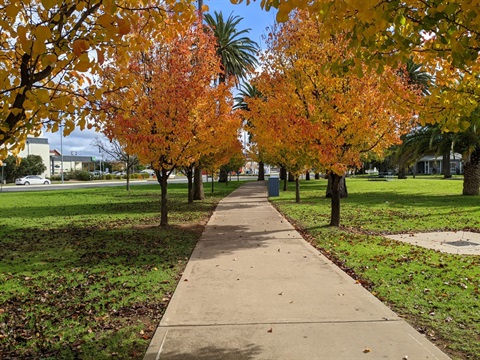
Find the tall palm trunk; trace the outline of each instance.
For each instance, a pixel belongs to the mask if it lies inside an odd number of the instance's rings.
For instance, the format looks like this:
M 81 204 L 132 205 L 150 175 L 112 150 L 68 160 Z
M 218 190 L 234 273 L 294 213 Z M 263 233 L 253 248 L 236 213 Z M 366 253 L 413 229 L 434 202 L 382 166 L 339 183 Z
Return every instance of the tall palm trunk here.
M 480 185 L 480 147 L 478 144 L 474 151 L 470 156 L 469 160 L 465 163 L 464 170 L 463 195 L 479 195 Z

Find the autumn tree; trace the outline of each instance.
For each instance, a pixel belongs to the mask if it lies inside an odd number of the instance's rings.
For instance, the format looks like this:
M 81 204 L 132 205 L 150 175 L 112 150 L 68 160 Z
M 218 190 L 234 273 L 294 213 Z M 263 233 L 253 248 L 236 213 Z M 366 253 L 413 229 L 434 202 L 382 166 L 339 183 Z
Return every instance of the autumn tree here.
M 480 100 L 480 88 L 477 83 L 480 72 L 480 63 L 478 59 L 480 48 L 480 28 L 478 3 L 474 1 L 453 0 L 449 1 L 428 1 L 408 0 L 404 1 L 352 0 L 339 1 L 331 0 L 298 0 L 292 1 L 266 0 L 261 2 L 261 6 L 267 10 L 278 8 L 277 21 L 287 21 L 290 14 L 297 9 L 305 9 L 315 16 L 324 24 L 318 35 L 323 39 L 327 39 L 333 34 L 343 32 L 349 40 L 349 46 L 355 58 L 348 62 L 342 60 L 333 62 L 331 66 L 343 69 L 361 71 L 365 64 L 381 73 L 384 66 L 395 67 L 399 61 L 406 61 L 412 54 L 414 62 L 424 64 L 428 72 L 435 78 L 437 86 L 431 91 L 430 103 L 423 110 L 420 119 L 423 123 L 439 123 L 443 129 L 450 131 L 465 131 L 469 126 L 467 119 L 477 107 Z M 457 85 L 460 80 L 472 84 L 468 92 L 458 90 Z M 244 0 L 231 0 L 232 3 L 239 3 Z
M 211 86 L 220 69 L 220 64 L 215 52 L 214 42 L 210 34 L 204 32 L 201 26 L 196 24 L 173 36 L 151 41 L 149 47 L 140 52 L 132 52 L 128 66 L 113 66 L 105 73 L 115 78 L 124 78 L 128 84 L 119 91 L 113 91 L 105 95 L 103 106 L 111 116 L 107 126 L 111 126 L 110 137 L 115 137 L 125 146 L 127 151 L 136 154 L 142 162 L 151 164 L 157 175 L 161 188 L 161 226 L 168 225 L 167 190 L 167 178 L 176 167 L 188 167 L 224 137 L 218 136 L 216 124 L 229 124 L 232 103 L 230 91 L 226 86 Z M 144 43 L 146 34 L 142 32 L 138 35 L 143 37 Z
M 62 122 L 66 136 L 77 126 L 82 129 L 96 124 L 90 117 L 92 104 L 102 96 L 103 88 L 94 81 L 102 72 L 102 64 L 116 53 L 121 55 L 116 57 L 117 61 L 127 61 L 128 50 L 142 44 L 128 42 L 132 24 L 144 23 L 145 30 L 168 33 L 176 31 L 191 20 L 194 10 L 190 0 L 158 0 L 146 1 L 126 0 L 6 0 L 0 2 L 0 160 L 5 158 L 9 152 L 15 155 L 23 148 L 28 135 L 39 135 L 44 125 L 51 132 L 57 131 Z
M 400 136 L 409 131 L 414 124 L 411 104 L 417 104 L 419 94 L 411 91 L 396 69 L 387 68 L 380 74 L 362 69 L 362 77 L 350 72 L 340 74 L 329 66 L 331 62 L 345 62 L 353 57 L 348 45 L 348 39 L 341 33 L 322 41 L 318 40 L 324 25 L 316 19 L 312 19 L 305 13 L 298 13 L 292 20 L 277 27 L 268 42 L 268 48 L 264 56 L 264 71 L 256 85 L 265 97 L 267 101 L 255 101 L 250 105 L 251 113 L 259 112 L 260 116 L 253 116 L 251 121 L 256 121 L 255 127 L 272 128 L 277 135 L 265 140 L 268 147 L 277 147 L 277 153 L 285 150 L 282 145 L 290 145 L 295 143 L 281 136 L 273 124 L 260 125 L 264 118 L 266 121 L 287 122 L 280 130 L 287 131 L 288 137 L 295 137 L 303 140 L 302 145 L 297 150 L 300 154 L 297 158 L 316 168 L 321 168 L 330 175 L 332 183 L 332 209 L 330 225 L 338 226 L 340 222 L 340 200 L 339 187 L 342 176 L 351 168 L 360 166 L 362 155 L 371 152 L 380 154 L 391 145 L 400 141 Z M 304 155 L 302 147 L 306 147 L 308 151 Z

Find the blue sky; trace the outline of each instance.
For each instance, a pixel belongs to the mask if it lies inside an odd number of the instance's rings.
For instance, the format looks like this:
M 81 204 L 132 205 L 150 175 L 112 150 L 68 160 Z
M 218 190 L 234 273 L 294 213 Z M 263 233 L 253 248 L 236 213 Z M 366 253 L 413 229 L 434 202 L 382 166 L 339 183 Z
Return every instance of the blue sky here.
M 250 28 L 249 37 L 263 47 L 265 44 L 261 36 L 268 33 L 267 28 L 274 24 L 275 20 L 275 14 L 273 10 L 266 12 L 260 8 L 260 0 L 251 3 L 247 6 L 245 0 L 243 3 L 236 5 L 231 4 L 230 0 L 204 0 L 204 4 L 209 7 L 209 12 L 213 14 L 214 11 L 222 12 L 226 19 L 230 14 L 237 15 L 243 18 L 239 25 L 239 29 Z M 102 135 L 91 130 L 76 130 L 67 137 L 63 137 L 63 155 L 69 155 L 73 152 L 80 156 L 99 156 L 98 150 L 91 145 L 96 136 Z M 60 150 L 60 133 L 58 132 L 53 134 L 44 132 L 44 136 L 49 139 L 50 148 Z

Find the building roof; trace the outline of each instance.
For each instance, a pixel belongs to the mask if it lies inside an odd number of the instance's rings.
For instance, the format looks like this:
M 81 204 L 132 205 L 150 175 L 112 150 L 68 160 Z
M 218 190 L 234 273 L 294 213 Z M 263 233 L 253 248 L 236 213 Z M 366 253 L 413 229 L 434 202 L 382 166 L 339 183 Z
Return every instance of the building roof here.
M 441 161 L 443 160 L 443 156 L 428 155 L 419 159 L 418 161 Z M 450 160 L 453 161 L 461 161 L 462 159 L 462 158 L 461 154 L 457 153 L 451 153 L 450 156 Z
M 77 156 L 67 155 L 69 156 L 64 155 L 63 157 L 63 161 L 66 162 L 89 162 L 96 161 L 89 156 Z M 62 156 L 60 155 L 51 155 L 50 158 L 54 160 L 52 161 L 62 161 Z
M 27 137 L 27 144 L 48 144 L 48 138 L 39 138 Z

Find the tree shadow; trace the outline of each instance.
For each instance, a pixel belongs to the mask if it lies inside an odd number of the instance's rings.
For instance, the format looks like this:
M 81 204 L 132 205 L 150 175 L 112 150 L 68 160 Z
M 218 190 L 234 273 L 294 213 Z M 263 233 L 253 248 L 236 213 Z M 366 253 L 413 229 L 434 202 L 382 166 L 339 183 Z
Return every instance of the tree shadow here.
M 177 351 L 173 351 L 162 353 L 160 357 L 163 360 L 245 360 L 257 358 L 261 353 L 261 346 L 250 344 L 246 348 L 242 349 L 223 348 L 216 346 L 207 346 L 191 351 L 183 351 L 180 349 Z

